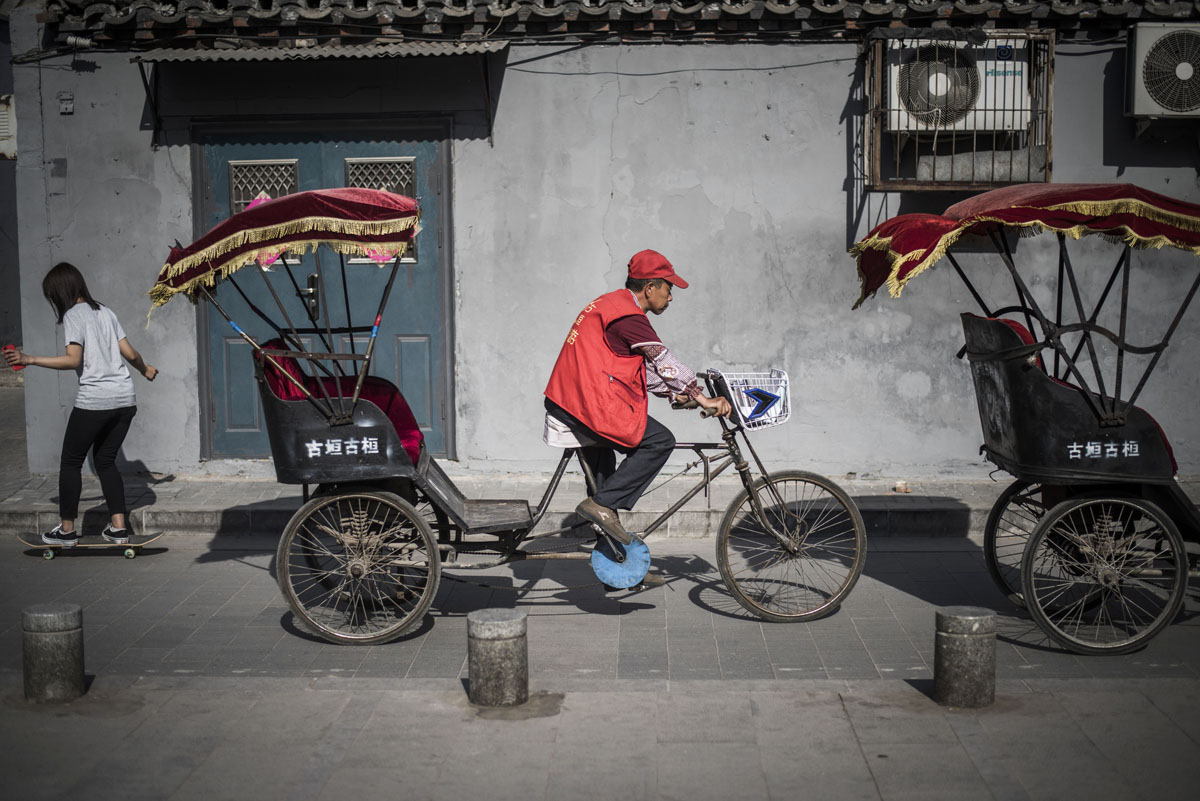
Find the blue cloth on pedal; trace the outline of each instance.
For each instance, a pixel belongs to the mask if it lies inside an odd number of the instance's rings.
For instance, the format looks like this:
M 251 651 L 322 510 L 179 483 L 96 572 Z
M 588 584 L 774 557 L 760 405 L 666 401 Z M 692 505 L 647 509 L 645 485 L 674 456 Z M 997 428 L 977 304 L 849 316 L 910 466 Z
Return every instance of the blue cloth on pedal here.
M 607 537 L 600 537 L 592 553 L 591 564 L 594 572 L 598 579 L 609 586 L 623 589 L 636 586 L 642 581 L 648 571 L 650 563 L 650 555 L 647 545 L 639 538 L 635 537 L 629 546 L 623 546 Z M 612 549 L 623 549 L 624 561 L 616 561 L 621 555 Z

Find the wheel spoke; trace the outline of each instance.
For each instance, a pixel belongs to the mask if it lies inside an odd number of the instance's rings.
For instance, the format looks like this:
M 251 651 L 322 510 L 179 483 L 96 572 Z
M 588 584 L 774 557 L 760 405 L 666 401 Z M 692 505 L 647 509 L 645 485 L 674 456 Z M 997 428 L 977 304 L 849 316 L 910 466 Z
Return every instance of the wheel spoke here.
M 1154 505 L 1139 499 L 1078 499 L 1062 503 L 1050 510 L 1033 535 L 1021 569 L 1032 614 L 1040 626 L 1060 644 L 1082 653 L 1105 652 L 1123 653 L 1142 646 L 1172 620 L 1182 604 L 1186 580 L 1181 580 L 1180 560 L 1186 558 L 1183 543 L 1173 522 Z
M 773 620 L 808 620 L 832 610 L 850 590 L 860 574 L 865 552 L 865 532 L 854 504 L 831 482 L 813 474 L 791 472 L 775 474 L 755 487 L 761 507 L 756 511 L 750 494 L 744 491 L 727 509 L 718 539 L 718 562 L 727 586 L 739 603 L 758 616 Z
M 324 638 L 339 643 L 383 643 L 398 636 L 422 618 L 436 590 L 439 574 L 436 545 L 424 517 L 394 495 L 368 491 L 315 499 L 304 506 L 290 522 L 279 545 L 278 560 L 280 585 L 296 617 Z

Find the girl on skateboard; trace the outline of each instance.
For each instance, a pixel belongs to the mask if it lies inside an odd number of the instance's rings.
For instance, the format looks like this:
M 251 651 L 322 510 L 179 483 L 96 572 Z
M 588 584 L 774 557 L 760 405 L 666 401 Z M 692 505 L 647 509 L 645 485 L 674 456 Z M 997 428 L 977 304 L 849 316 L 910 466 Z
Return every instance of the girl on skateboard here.
M 64 329 L 65 356 L 35 356 L 8 347 L 3 352 L 9 366 L 36 366 L 59 370 L 75 370 L 78 377 L 78 393 L 67 424 L 62 447 L 59 480 L 60 524 L 41 535 L 43 543 L 74 547 L 79 536 L 75 526 L 81 489 L 81 468 L 90 450 L 92 455 L 111 521 L 101 532 L 106 541 L 121 544 L 128 542 L 123 481 L 116 467 L 116 457 L 137 411 L 133 382 L 124 360 L 153 382 L 158 370 L 147 364 L 129 342 L 113 311 L 94 300 L 80 271 L 64 261 L 51 269 L 43 279 L 43 293 Z

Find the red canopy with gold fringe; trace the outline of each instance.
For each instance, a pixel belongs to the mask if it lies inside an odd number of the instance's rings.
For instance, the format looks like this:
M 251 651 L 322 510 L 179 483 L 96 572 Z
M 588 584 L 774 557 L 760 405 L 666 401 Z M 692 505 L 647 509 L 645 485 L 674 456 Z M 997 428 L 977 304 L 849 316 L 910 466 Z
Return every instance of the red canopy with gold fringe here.
M 950 206 L 943 215 L 923 214 L 902 214 L 879 224 L 849 251 L 857 259 L 862 294 L 854 309 L 886 283 L 890 295 L 897 298 L 907 282 L 940 260 L 950 247 L 964 234 L 984 234 L 1007 226 L 1022 232 L 1056 231 L 1077 239 L 1086 234 L 1100 234 L 1140 248 L 1175 247 L 1200 256 L 1200 205 L 1180 201 L 1128 184 L 1022 184 L 982 193 Z
M 266 264 L 282 253 L 303 253 L 324 243 L 341 253 L 367 256 L 379 261 L 387 261 L 404 252 L 416 231 L 420 214 L 417 202 L 411 198 L 380 190 L 353 188 L 337 188 L 301 192 L 260 203 L 233 215 L 187 247 L 173 247 L 150 293 L 153 310 L 181 292 L 194 299 L 200 287 L 209 287 L 261 256 Z

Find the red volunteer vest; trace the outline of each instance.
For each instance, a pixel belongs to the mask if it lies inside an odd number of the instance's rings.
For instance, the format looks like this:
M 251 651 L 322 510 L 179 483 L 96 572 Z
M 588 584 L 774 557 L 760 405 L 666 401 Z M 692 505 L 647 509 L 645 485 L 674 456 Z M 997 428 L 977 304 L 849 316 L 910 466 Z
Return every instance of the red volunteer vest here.
M 643 359 L 641 355 L 619 356 L 608 345 L 604 331 L 609 324 L 623 317 L 644 313 L 628 290 L 622 289 L 598 297 L 579 314 L 561 350 L 544 393 L 550 399 L 598 434 L 619 444 L 634 447 L 640 443 L 647 423 L 648 403 Z

